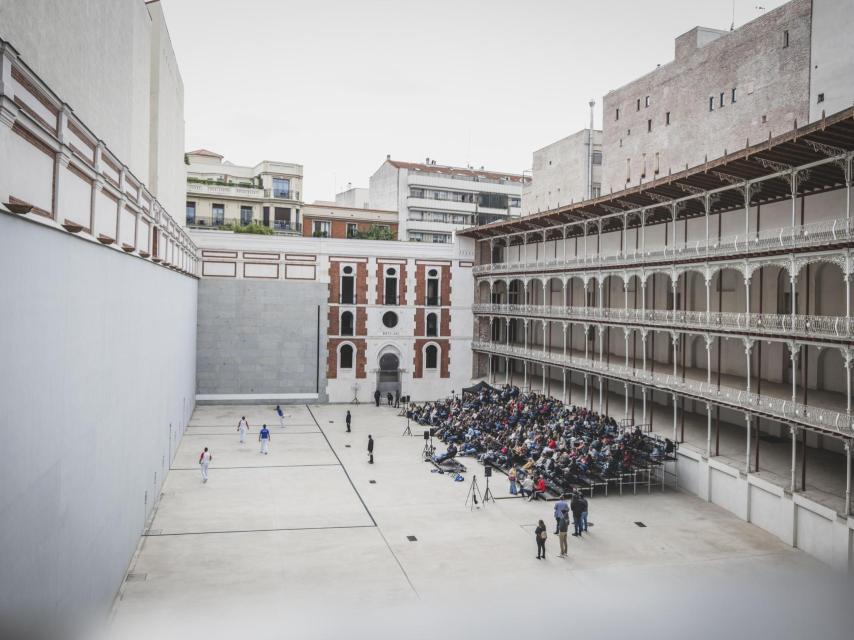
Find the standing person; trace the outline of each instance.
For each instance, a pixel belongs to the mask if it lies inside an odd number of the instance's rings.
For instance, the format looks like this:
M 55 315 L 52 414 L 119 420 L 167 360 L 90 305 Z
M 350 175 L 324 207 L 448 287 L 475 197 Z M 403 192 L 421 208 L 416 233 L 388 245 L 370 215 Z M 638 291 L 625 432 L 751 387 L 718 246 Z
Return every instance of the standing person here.
M 559 527 L 560 519 L 566 514 L 564 513 L 569 511 L 569 507 L 565 500 L 565 494 L 561 494 L 559 501 L 555 503 L 554 508 L 554 517 L 556 522 L 556 526 L 555 535 L 559 534 Z
M 393 406 L 393 396 L 391 392 L 389 392 L 391 391 L 387 392 L 387 403 L 389 407 Z
M 280 426 L 283 430 L 284 426 L 284 415 L 283 411 L 280 406 L 281 405 L 277 405 L 276 410 L 276 412 L 280 422 Z
M 381 395 L 379 389 L 376 389 L 374 395 L 375 403 L 378 408 L 380 405 L 380 399 Z
M 372 464 L 374 463 L 373 454 L 374 446 L 374 442 L 371 435 L 369 433 L 368 439 L 367 450 L 369 457 L 369 463 Z
M 545 559 L 545 544 L 547 537 L 547 530 L 543 520 L 539 520 L 538 525 L 535 530 L 535 534 L 538 554 L 537 559 Z
M 271 440 L 271 435 L 265 423 L 259 433 L 259 440 L 261 444 L 260 452 L 267 455 L 269 451 L 269 444 Z
M 510 494 L 515 496 L 518 492 L 517 491 L 517 474 L 515 466 L 511 466 L 511 467 L 508 473 L 508 477 L 510 485 Z
M 351 414 L 349 410 L 348 410 L 346 414 L 346 419 L 345 417 L 346 425 L 346 432 L 350 433 L 351 431 Z
M 237 429 L 240 435 L 240 443 L 243 444 L 245 443 L 245 437 L 249 430 L 249 426 L 245 416 L 242 416 L 238 424 Z
M 572 497 L 570 505 L 573 517 L 574 531 L 573 536 L 580 537 L 582 532 L 582 523 L 581 525 L 582 515 L 585 507 L 582 501 L 582 497 L 580 491 L 576 491 Z
M 204 484 L 208 481 L 208 469 L 209 465 L 212 460 L 212 455 L 209 451 L 208 447 L 205 447 L 199 458 L 199 462 L 201 469 L 201 473 Z
M 558 521 L 558 532 L 560 548 L 560 557 L 566 557 L 568 552 L 567 543 L 568 521 L 568 511 L 561 513 L 561 517 Z
M 395 396 L 394 407 L 399 409 L 400 405 L 400 391 L 398 388 L 395 392 Z
M 529 496 L 529 502 L 533 495 L 534 485 L 533 478 L 528 474 L 523 480 L 521 484 L 520 491 L 523 498 L 527 495 Z
M 588 516 L 588 502 L 583 495 L 579 494 L 582 506 L 581 519 L 581 530 L 586 533 L 588 530 L 588 524 L 587 520 Z

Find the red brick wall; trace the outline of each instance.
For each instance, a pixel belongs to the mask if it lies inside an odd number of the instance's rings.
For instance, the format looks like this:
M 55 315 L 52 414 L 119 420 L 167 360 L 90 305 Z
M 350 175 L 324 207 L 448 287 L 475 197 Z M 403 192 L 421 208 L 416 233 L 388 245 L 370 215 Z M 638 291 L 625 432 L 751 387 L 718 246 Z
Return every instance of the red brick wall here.
M 330 237 L 334 238 L 343 239 L 347 239 L 347 225 L 353 221 L 341 220 L 331 220 L 331 233 Z M 398 225 L 385 223 L 356 222 L 357 229 L 362 232 L 368 232 L 373 224 L 387 224 L 395 240 L 398 236 Z M 313 237 L 313 220 L 328 220 L 328 218 L 316 218 L 312 216 L 304 216 L 303 221 L 303 228 L 302 235 L 305 237 Z
M 328 335 L 332 336 L 340 334 L 340 311 L 339 307 L 335 306 L 333 307 L 329 307 L 328 312 Z
M 439 302 L 441 306 L 449 306 L 451 298 L 451 270 L 450 266 L 436 266 L 420 264 L 416 266 L 416 305 L 426 305 L 426 289 L 427 272 L 432 269 L 439 271 L 439 294 L 440 298 Z
M 451 336 L 450 325 L 450 309 L 444 307 L 441 312 L 439 331 L 440 336 Z
M 355 331 L 356 335 L 361 336 L 367 336 L 367 313 L 365 307 L 359 307 L 356 309 L 355 322 Z
M 415 303 L 417 305 L 424 305 L 426 296 L 426 278 L 425 265 L 420 265 L 416 265 L 416 275 L 415 294 L 416 298 Z
M 356 278 L 355 282 L 356 288 L 356 304 L 367 304 L 367 263 L 356 263 Z
M 337 369 L 338 347 L 342 342 L 347 342 L 352 343 L 355 349 L 355 353 L 354 362 L 357 378 L 366 378 L 366 340 L 362 339 L 344 338 L 328 339 L 327 366 L 327 378 L 333 379 L 337 378 Z
M 441 269 L 440 276 L 440 305 L 447 306 L 445 305 L 450 305 L 451 297 L 451 269 L 448 265 Z
M 330 281 L 328 286 L 329 292 L 328 302 L 332 304 L 338 304 L 340 297 L 340 263 L 336 262 L 330 262 L 329 271 L 329 275 Z
M 415 336 L 424 336 L 426 332 L 426 313 L 424 308 L 417 308 L 415 315 Z
M 435 343 L 439 349 L 439 356 L 438 361 L 441 378 L 449 378 L 450 346 L 449 340 L 445 339 L 416 339 L 414 342 L 414 349 L 413 378 L 423 378 L 424 371 L 423 352 L 425 345 L 429 343 Z
M 378 260 L 376 271 L 376 291 L 375 304 L 382 304 L 384 299 L 385 283 L 385 270 L 389 267 L 393 267 L 397 269 L 398 285 L 398 304 L 402 306 L 406 304 L 406 294 L 407 290 L 406 279 L 407 276 L 406 265 L 393 263 L 386 263 Z

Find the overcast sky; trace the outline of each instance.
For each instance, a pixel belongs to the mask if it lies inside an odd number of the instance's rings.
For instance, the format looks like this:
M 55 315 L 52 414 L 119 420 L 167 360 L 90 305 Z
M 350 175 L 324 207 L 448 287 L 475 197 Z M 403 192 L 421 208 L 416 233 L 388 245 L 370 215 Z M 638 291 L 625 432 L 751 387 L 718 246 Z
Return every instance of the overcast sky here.
M 732 0 L 421 0 L 161 0 L 185 87 L 186 149 L 205 148 L 218 152 L 234 163 L 251 165 L 263 159 L 303 163 L 305 175 L 304 200 L 330 199 L 349 183 L 362 187 L 386 157 L 417 162 L 429 156 L 441 164 L 472 165 L 518 173 L 531 166 L 532 151 L 587 126 L 590 97 L 596 99 L 595 127 L 601 127 L 601 96 L 673 58 L 674 38 L 697 25 L 727 29 L 732 21 Z M 736 27 L 760 15 L 759 5 L 770 11 L 784 0 L 735 0 Z

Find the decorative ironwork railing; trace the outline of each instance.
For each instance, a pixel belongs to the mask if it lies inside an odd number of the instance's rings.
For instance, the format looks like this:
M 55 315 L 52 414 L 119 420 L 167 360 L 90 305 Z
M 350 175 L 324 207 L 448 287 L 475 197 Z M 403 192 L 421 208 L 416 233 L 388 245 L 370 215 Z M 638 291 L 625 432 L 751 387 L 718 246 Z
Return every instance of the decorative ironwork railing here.
M 652 326 L 665 325 L 705 331 L 724 331 L 833 339 L 854 339 L 854 319 L 838 316 L 827 316 L 726 312 L 679 311 L 601 308 L 597 307 L 566 307 L 543 305 L 533 305 L 478 303 L 473 305 L 473 313 L 478 314 L 533 316 L 559 320 L 590 320 Z
M 765 230 L 748 234 L 738 234 L 710 240 L 708 246 L 704 239 L 691 242 L 679 242 L 670 246 L 652 249 L 560 258 L 536 261 L 496 263 L 475 266 L 472 273 L 479 275 L 520 271 L 533 271 L 547 269 L 596 268 L 661 262 L 716 258 L 799 248 L 820 247 L 829 244 L 854 240 L 854 225 L 849 224 L 844 217 L 790 227 Z
M 783 398 L 758 394 L 740 389 L 713 384 L 703 381 L 688 379 L 684 380 L 671 374 L 655 373 L 623 365 L 535 349 L 489 342 L 476 341 L 471 343 L 473 350 L 521 358 L 538 362 L 601 373 L 633 383 L 638 383 L 656 387 L 667 391 L 694 396 L 713 403 L 729 405 L 742 410 L 766 414 L 787 423 L 798 423 L 850 437 L 854 434 L 854 421 L 846 413 L 819 407 L 806 405 Z

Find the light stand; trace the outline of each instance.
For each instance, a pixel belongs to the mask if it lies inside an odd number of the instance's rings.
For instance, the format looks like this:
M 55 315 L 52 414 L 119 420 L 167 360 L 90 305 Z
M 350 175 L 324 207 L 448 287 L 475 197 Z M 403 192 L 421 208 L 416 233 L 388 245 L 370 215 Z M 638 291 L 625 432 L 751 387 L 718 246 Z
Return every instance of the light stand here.
M 406 426 L 402 434 L 402 436 L 411 436 L 413 435 L 411 431 L 410 424 L 409 412 L 407 410 L 407 421 Z
M 495 499 L 491 490 L 489 486 L 489 482 L 491 475 L 492 470 L 490 466 L 486 466 L 484 470 L 486 481 L 486 488 L 483 494 L 483 499 L 484 505 L 489 501 L 495 503 Z
M 473 475 L 471 484 L 467 496 L 465 504 L 466 506 L 470 506 L 470 510 L 474 510 L 476 508 L 480 508 L 478 498 L 480 498 L 480 502 L 484 502 L 483 495 L 478 487 L 476 475 Z
M 429 429 L 424 430 L 424 438 L 425 442 L 424 447 L 422 450 L 422 458 L 425 462 L 431 460 L 435 452 L 435 448 L 433 444 L 432 435 Z

